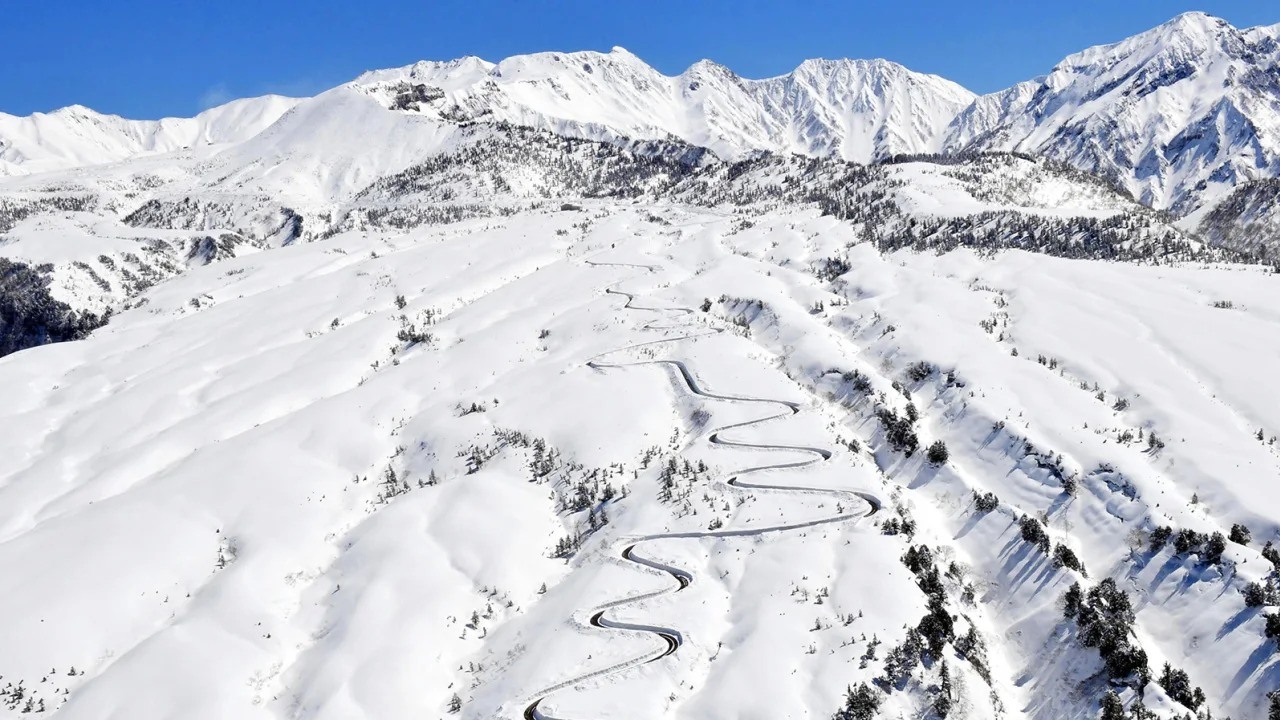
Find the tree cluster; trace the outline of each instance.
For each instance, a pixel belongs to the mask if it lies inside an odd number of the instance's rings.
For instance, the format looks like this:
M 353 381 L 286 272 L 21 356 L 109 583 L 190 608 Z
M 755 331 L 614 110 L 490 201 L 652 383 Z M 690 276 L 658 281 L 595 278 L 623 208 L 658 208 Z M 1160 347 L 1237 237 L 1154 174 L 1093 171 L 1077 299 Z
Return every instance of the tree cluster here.
M 110 314 L 100 316 L 90 312 L 76 311 L 65 303 L 54 298 L 49 289 L 51 283 L 48 266 L 33 267 L 27 264 L 0 258 L 0 357 L 28 348 L 46 344 L 81 339 L 108 321 Z
M 1128 682 L 1142 689 L 1150 679 L 1146 652 L 1132 641 L 1135 614 L 1129 596 L 1110 578 L 1106 578 L 1084 593 L 1079 583 L 1073 583 L 1064 596 L 1063 614 L 1066 619 L 1075 621 L 1079 631 L 1077 636 L 1082 646 L 1099 649 L 1110 679 Z
M 919 440 L 914 429 L 914 424 L 916 417 L 914 406 L 909 404 L 905 415 L 899 416 L 895 410 L 882 406 L 877 407 L 876 413 L 885 433 L 885 438 L 894 450 L 910 458 L 919 447 Z

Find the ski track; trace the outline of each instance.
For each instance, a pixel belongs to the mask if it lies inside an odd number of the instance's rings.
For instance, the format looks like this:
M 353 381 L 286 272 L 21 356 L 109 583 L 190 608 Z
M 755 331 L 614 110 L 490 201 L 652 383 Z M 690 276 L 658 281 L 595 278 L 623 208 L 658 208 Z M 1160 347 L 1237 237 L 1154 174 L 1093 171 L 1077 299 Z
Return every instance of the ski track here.
M 742 475 L 773 470 L 798 469 L 829 460 L 833 453 L 825 448 L 735 441 L 720 437 L 725 431 L 756 425 L 799 414 L 802 406 L 792 401 L 714 393 L 703 388 L 684 362 L 677 360 L 656 360 L 625 363 L 603 363 L 594 358 L 585 363 L 590 369 L 603 370 L 656 365 L 675 369 L 686 390 L 693 395 L 710 400 L 783 406 L 783 412 L 715 428 L 707 437 L 709 444 L 732 448 L 809 453 L 817 457 L 798 461 L 746 467 L 731 473 L 725 484 L 741 489 L 825 494 L 839 496 L 854 495 L 868 504 L 869 510 L 864 513 L 844 513 L 815 520 L 763 527 L 724 530 L 657 533 L 624 540 L 620 556 L 624 561 L 671 576 L 678 584 L 658 590 L 610 601 L 590 609 L 589 626 L 603 630 L 621 630 L 655 635 L 664 642 L 660 648 L 614 665 L 570 678 L 534 693 L 522 716 L 526 720 L 564 720 L 543 713 L 538 706 L 553 694 L 587 680 L 615 674 L 640 665 L 657 661 L 675 653 L 683 645 L 683 634 L 675 628 L 615 621 L 604 616 L 606 611 L 682 591 L 693 582 L 694 575 L 684 569 L 637 555 L 634 549 L 642 543 L 665 539 L 696 539 L 758 536 L 851 521 L 871 516 L 880 511 L 883 502 L 870 492 L 802 486 L 777 485 L 742 482 Z M 692 308 L 678 307 L 663 308 L 634 306 L 634 294 L 608 287 L 604 293 L 627 297 L 623 309 L 688 315 L 694 312 Z M 662 343 L 671 343 L 724 332 L 718 329 L 636 344 L 604 352 L 597 357 Z M 587 265 L 632 267 L 656 273 L 661 266 L 643 264 L 586 261 Z M 651 323 L 642 326 L 642 330 L 678 329 L 671 326 L 655 326 Z

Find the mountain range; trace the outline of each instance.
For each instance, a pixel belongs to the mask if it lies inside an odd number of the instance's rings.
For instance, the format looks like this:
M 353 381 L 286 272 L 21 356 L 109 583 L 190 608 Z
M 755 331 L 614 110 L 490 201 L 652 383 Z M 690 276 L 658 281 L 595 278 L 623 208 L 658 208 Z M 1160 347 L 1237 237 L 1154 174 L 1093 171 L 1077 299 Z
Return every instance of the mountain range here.
M 244 143 L 265 132 L 289 113 L 330 113 L 349 94 L 362 94 L 419 117 L 446 122 L 506 122 L 594 140 L 681 140 L 732 162 L 762 152 L 837 158 L 866 164 L 898 155 L 1010 151 L 1049 157 L 1114 181 L 1145 205 L 1191 218 L 1189 227 L 1233 190 L 1280 173 L 1280 25 L 1241 30 L 1203 13 L 1186 13 L 1145 33 L 1068 56 L 1043 76 L 979 97 L 954 83 L 883 60 L 807 60 L 789 74 L 763 80 L 746 79 L 711 61 L 700 61 L 678 76 L 664 76 L 621 47 L 608 52 L 542 53 L 512 57 L 495 64 L 473 57 L 370 72 L 319 97 L 299 100 L 272 96 L 232 102 L 188 119 L 129 121 L 76 106 L 26 117 L 0 116 L 0 173 L 15 175 L 115 162 L 145 154 Z

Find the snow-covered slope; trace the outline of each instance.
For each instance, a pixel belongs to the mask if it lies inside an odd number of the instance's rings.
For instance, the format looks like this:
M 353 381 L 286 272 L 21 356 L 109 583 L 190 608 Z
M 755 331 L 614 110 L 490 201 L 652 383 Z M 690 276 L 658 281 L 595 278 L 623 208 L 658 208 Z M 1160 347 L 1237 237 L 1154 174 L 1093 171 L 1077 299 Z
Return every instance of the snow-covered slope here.
M 148 156 L 107 166 L 17 177 L 0 183 L 0 253 L 40 271 L 23 284 L 44 278 L 23 297 L 34 297 L 25 332 L 36 345 L 47 340 L 44 325 L 82 327 L 70 311 L 100 314 L 134 304 L 149 287 L 187 269 L 297 242 L 308 242 L 359 228 L 385 231 L 520 211 L 550 203 L 614 196 L 640 202 L 769 209 L 814 206 L 848 223 L 881 248 L 1021 248 L 1072 257 L 1161 261 L 1226 258 L 1104 183 L 1056 163 L 1011 155 L 921 159 L 866 167 L 840 160 L 768 155 L 730 164 L 694 147 L 674 142 L 597 141 L 569 138 L 547 131 L 493 123 L 455 124 L 388 109 L 363 92 L 340 88 L 301 103 L 267 130 L 212 157 L 190 152 Z M 66 302 L 70 309 L 51 311 L 54 302 Z
M 1136 611 L 1119 638 L 1142 651 L 1153 675 L 1142 702 L 1165 718 L 1183 710 L 1158 683 L 1164 661 L 1185 671 L 1216 716 L 1260 717 L 1277 668 L 1261 608 L 1246 606 L 1244 590 L 1270 573 L 1262 543 L 1280 538 L 1279 454 L 1253 433 L 1280 427 L 1271 363 L 1276 354 L 1275 276 L 1255 268 L 1107 264 L 1022 253 L 881 254 L 843 221 L 808 210 L 692 209 L 655 201 L 585 200 L 438 226 L 357 230 L 194 268 L 154 287 L 87 340 L 27 350 L 0 360 L 0 571 L 11 581 L 0 602 L 2 698 L 16 718 L 26 706 L 68 718 L 419 718 L 773 718 L 830 718 L 852 685 L 886 717 L 927 717 L 945 702 L 949 718 L 1092 718 L 1107 686 L 1136 703 L 1136 681 L 1109 672 L 1060 603 L 1071 586 L 1116 579 Z M 1253 537 L 1211 556 L 1206 540 L 1152 542 L 1158 527 L 1225 533 L 1239 522 Z M 945 464 L 927 462 L 925 447 L 941 439 L 950 452 Z
M 967 148 L 1015 150 L 1046 155 L 1120 182 L 1146 204 L 1185 213 L 1228 192 L 1235 184 L 1280 174 L 1280 47 L 1276 40 L 1276 27 L 1241 30 L 1204 13 L 1187 13 L 1151 30 L 1113 44 L 1093 47 L 1066 58 L 1044 77 L 980 99 L 953 122 L 944 145 L 953 152 Z
M 1195 223 L 1197 231 L 1209 242 L 1256 254 L 1261 258 L 1275 258 L 1280 251 L 1280 178 L 1267 178 L 1239 185 L 1222 200 L 1187 219 Z

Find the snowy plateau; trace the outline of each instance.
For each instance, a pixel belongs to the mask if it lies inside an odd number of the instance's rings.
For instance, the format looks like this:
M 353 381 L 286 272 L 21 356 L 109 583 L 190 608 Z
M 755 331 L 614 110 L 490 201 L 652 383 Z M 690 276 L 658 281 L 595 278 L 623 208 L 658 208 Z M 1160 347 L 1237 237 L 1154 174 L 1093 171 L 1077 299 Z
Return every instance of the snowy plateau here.
M 371 72 L 315 97 L 241 99 L 190 118 L 135 122 L 77 107 L 22 118 L 0 114 L 0 646 L 0 715 L 110 719 L 885 719 L 1276 718 L 1280 704 L 1280 428 L 1280 26 L 1240 29 L 1196 12 L 1126 40 L 1072 54 L 1046 75 L 986 97 L 886 61 L 811 60 L 784 77 L 751 81 L 707 60 L 667 77 L 623 49 L 435 62 Z

